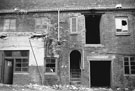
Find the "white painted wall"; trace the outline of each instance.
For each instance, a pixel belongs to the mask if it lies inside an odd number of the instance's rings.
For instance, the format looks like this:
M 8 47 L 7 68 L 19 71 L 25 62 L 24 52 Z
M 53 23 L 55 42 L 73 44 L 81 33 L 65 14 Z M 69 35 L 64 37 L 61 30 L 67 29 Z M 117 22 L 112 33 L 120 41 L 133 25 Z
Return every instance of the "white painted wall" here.
M 34 56 L 32 50 L 30 46 L 29 40 L 30 40 L 33 47 L 34 52 L 37 60 L 38 66 L 43 66 L 44 64 L 44 43 L 42 39 L 41 38 L 39 39 L 29 39 L 29 36 L 18 36 L 20 37 L 16 36 L 11 36 L 13 37 L 8 37 L 5 39 L 0 39 L 0 50 L 29 50 L 29 66 L 37 66 L 36 61 L 34 58 Z

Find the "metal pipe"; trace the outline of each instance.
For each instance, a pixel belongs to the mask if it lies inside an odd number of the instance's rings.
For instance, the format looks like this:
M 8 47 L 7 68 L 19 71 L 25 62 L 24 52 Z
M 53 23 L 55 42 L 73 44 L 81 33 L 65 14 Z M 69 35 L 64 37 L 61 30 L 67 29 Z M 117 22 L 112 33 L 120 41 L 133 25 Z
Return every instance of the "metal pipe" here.
M 37 60 L 32 46 L 30 39 L 29 40 L 30 46 L 32 50 L 33 55 L 36 62 L 37 67 L 40 77 L 41 81 L 41 85 L 43 85 L 43 81 L 42 76 L 40 72 Z
M 60 10 L 58 10 L 58 41 L 60 41 Z

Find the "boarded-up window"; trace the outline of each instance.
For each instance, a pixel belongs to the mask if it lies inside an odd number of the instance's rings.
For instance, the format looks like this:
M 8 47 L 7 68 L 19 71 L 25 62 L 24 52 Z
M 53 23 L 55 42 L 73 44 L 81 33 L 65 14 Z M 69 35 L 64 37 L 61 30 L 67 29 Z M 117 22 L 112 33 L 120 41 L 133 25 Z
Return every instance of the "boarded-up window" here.
M 11 32 L 16 30 L 16 19 L 5 19 L 4 22 L 3 30 L 6 32 L 7 31 L 11 31 Z
M 135 74 L 135 57 L 134 57 L 130 56 L 132 57 L 124 57 L 124 71 L 126 75 L 131 75 Z
M 128 25 L 128 17 L 115 17 L 115 20 L 116 32 L 117 35 L 129 34 Z
M 38 31 L 42 31 L 47 32 L 47 31 L 49 28 L 48 24 L 49 26 L 49 19 L 47 18 L 42 18 L 44 17 L 40 18 L 42 17 L 38 18 L 35 18 L 35 29 Z

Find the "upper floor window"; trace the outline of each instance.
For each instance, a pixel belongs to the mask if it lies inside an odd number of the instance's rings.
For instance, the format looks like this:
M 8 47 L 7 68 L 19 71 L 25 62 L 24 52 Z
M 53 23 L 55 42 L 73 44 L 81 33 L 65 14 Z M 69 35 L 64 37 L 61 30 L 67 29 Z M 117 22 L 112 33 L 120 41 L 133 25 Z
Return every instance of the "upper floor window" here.
M 127 75 L 135 75 L 135 57 L 129 56 L 128 57 L 124 57 L 124 73 Z
M 99 14 L 95 14 L 93 15 L 85 15 L 85 24 L 86 28 L 85 37 L 85 43 L 88 44 L 100 44 L 100 23 L 101 15 Z
M 50 28 L 48 27 L 49 19 L 47 18 L 41 17 L 39 18 L 35 18 L 35 29 L 38 30 L 42 31 L 47 32 L 47 30 Z
M 56 64 L 57 60 L 56 62 L 56 58 L 51 57 L 47 57 L 49 58 L 46 58 L 45 63 L 45 72 L 48 73 L 56 73 L 57 71 L 57 69 L 56 66 L 57 68 Z
M 125 35 L 129 34 L 128 25 L 128 17 L 115 17 L 115 21 L 116 31 L 116 35 Z
M 5 32 L 8 31 L 15 31 L 16 29 L 16 19 L 4 19 L 4 24 L 3 29 Z
M 70 19 L 70 33 L 73 34 L 77 34 L 78 32 L 78 17 L 73 17 L 71 18 Z

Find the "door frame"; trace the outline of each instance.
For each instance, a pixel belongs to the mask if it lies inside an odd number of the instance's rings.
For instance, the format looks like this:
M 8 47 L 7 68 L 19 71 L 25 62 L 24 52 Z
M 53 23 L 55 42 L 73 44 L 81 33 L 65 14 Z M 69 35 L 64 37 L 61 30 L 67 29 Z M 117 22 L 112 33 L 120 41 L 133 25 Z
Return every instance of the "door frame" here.
M 70 63 L 71 59 L 70 61 L 70 55 L 72 51 L 76 50 L 80 52 L 81 56 L 81 66 L 82 64 L 82 49 L 76 49 L 72 48 L 69 52 L 68 54 L 68 58 L 69 66 L 68 65 L 69 69 L 68 67 L 69 77 L 69 84 L 70 82 L 70 74 L 71 76 L 70 69 Z M 82 69 L 80 70 L 82 71 Z M 81 73 L 82 73 L 83 72 L 81 72 Z
M 90 66 L 90 61 L 98 61 L 96 62 L 101 61 L 110 61 L 111 64 L 109 65 L 111 66 L 110 69 L 110 89 L 112 87 L 113 79 L 113 61 L 115 57 L 115 56 L 102 55 L 98 56 L 100 55 L 94 56 L 96 55 L 92 56 L 87 56 L 87 62 L 89 62 L 88 65 L 89 63 L 89 68 L 88 66 L 89 70 L 88 68 L 89 72 L 89 88 L 91 88 L 91 77 Z

